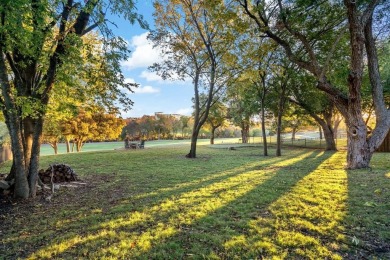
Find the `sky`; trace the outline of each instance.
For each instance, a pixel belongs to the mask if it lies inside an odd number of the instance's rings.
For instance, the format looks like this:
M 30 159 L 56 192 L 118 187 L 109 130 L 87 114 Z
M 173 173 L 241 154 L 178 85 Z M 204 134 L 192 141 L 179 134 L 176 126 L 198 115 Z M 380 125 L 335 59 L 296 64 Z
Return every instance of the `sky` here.
M 190 115 L 192 111 L 192 102 L 193 90 L 192 86 L 189 82 L 177 81 L 165 81 L 155 73 L 148 70 L 148 67 L 162 59 L 155 48 L 154 50 L 152 43 L 147 40 L 148 31 L 143 29 L 137 24 L 132 25 L 128 22 L 116 16 L 111 16 L 109 21 L 113 21 L 118 28 L 112 27 L 115 34 L 125 39 L 128 43 L 131 51 L 129 59 L 121 63 L 122 70 L 127 82 L 134 82 L 141 85 L 133 93 L 129 93 L 130 98 L 134 103 L 132 110 L 122 113 L 122 118 L 135 117 L 140 117 L 144 115 L 154 115 L 155 112 L 162 112 L 166 114 L 175 114 Z M 139 14 L 143 15 L 151 28 L 153 28 L 153 9 L 152 0 L 139 0 L 136 6 Z

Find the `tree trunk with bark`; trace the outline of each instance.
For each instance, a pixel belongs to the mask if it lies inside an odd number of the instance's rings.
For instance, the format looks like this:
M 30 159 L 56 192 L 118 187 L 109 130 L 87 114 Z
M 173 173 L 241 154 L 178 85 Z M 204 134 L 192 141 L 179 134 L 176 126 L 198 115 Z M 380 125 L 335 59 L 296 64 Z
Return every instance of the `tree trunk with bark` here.
M 296 138 L 297 127 L 292 127 L 292 135 L 291 139 L 293 140 L 297 139 Z
M 324 64 L 320 64 L 311 39 L 305 34 L 304 30 L 297 30 L 292 25 L 282 1 L 278 1 L 278 13 L 283 14 L 279 17 L 282 27 L 281 34 L 269 25 L 270 18 L 266 16 L 267 12 L 259 1 L 255 4 L 258 11 L 254 12 L 248 0 L 239 0 L 241 5 L 250 18 L 254 20 L 258 26 L 260 31 L 265 34 L 284 49 L 289 59 L 301 68 L 312 74 L 318 80 L 317 88 L 327 94 L 346 120 L 348 145 L 347 158 L 347 168 L 352 169 L 365 168 L 369 166 L 372 155 L 383 141 L 390 128 L 390 111 L 384 102 L 383 89 L 380 75 L 375 42 L 372 31 L 373 23 L 373 14 L 377 6 L 387 1 L 371 1 L 364 3 L 353 0 L 343 0 L 348 23 L 351 53 L 350 57 L 350 70 L 348 78 L 348 91 L 347 95 L 331 83 L 326 75 L 331 61 L 331 56 L 337 47 L 338 39 L 333 45 Z M 361 93 L 362 79 L 365 64 L 367 64 L 372 97 L 376 118 L 376 127 L 369 136 L 363 119 L 361 101 Z M 298 54 L 295 50 L 297 45 L 303 46 Z M 331 30 L 325 30 L 318 34 L 323 36 Z M 307 55 L 307 59 L 300 56 L 304 51 Z M 293 43 L 288 37 L 293 37 L 297 41 Z M 338 32 L 342 37 L 342 31 Z
M 282 142 L 281 138 L 282 124 L 282 119 L 284 112 L 284 108 L 286 100 L 287 80 L 285 79 L 282 80 L 285 81 L 281 83 L 281 89 L 279 98 L 278 102 L 277 121 L 277 141 L 276 152 L 276 156 L 281 156 L 281 148 Z
M 2 93 L 1 106 L 10 135 L 13 155 L 13 165 L 10 175 L 15 177 L 14 197 L 21 198 L 34 197 L 36 193 L 36 185 L 38 177 L 41 138 L 43 129 L 43 119 L 46 113 L 45 109 L 49 101 L 50 92 L 52 91 L 58 70 L 62 63 L 62 58 L 67 55 L 67 38 L 75 36 L 80 37 L 86 33 L 85 29 L 90 19 L 90 13 L 96 6 L 99 1 L 90 1 L 86 3 L 87 8 L 82 8 L 78 14 L 70 15 L 70 11 L 74 5 L 73 1 L 64 1 L 63 8 L 59 13 L 58 23 L 42 22 L 50 15 L 44 11 L 45 4 L 39 5 L 34 0 L 28 8 L 32 8 L 32 16 L 26 20 L 26 27 L 34 41 L 30 47 L 22 46 L 24 44 L 6 46 L 11 42 L 18 38 L 6 29 L 8 25 L 13 23 L 12 8 L 8 6 L 10 11 L 6 13 L 7 8 L 1 10 L 0 23 L 5 27 L 0 32 L 0 84 Z M 52 52 L 46 57 L 45 45 L 50 33 L 55 31 L 57 36 L 52 44 Z M 24 108 L 25 104 L 32 107 L 32 111 Z M 35 109 L 30 103 L 40 107 Z M 67 24 L 72 18 L 72 25 Z M 54 28 L 58 24 L 58 31 Z M 27 52 L 24 48 L 30 48 Z M 42 66 L 42 62 L 48 66 Z
M 319 139 L 322 140 L 323 138 L 323 133 L 321 125 L 319 127 Z
M 249 132 L 249 126 L 250 128 L 249 124 L 245 123 L 242 123 L 241 127 L 241 131 L 242 143 L 246 144 L 247 142 L 248 144 Z
M 267 94 L 266 88 L 265 73 L 260 73 L 260 76 L 263 88 L 262 89 L 259 94 L 260 98 L 260 103 L 261 101 L 260 107 L 261 126 L 263 143 L 263 154 L 264 156 L 268 156 L 268 147 L 266 134 L 265 117 L 265 106 L 266 92 Z
M 214 144 L 215 134 L 216 129 L 222 125 L 220 124 L 219 124 L 215 126 L 213 124 L 211 130 L 210 144 L 212 145 Z
M 282 146 L 281 138 L 282 120 L 283 110 L 279 109 L 277 117 L 277 127 L 276 131 L 277 139 L 276 152 L 276 156 L 281 156 L 281 144 Z
M 53 148 L 55 156 L 56 155 L 58 154 L 58 142 L 57 141 L 53 141 L 49 143 L 52 148 Z
M 334 138 L 337 139 L 338 137 L 338 129 L 340 124 L 342 120 L 342 117 L 338 116 L 340 115 L 335 115 L 333 119 L 333 128 Z
M 199 131 L 197 127 L 195 125 L 194 127 L 191 138 L 190 152 L 185 156 L 188 158 L 196 158 L 197 141 L 199 133 Z
M 268 156 L 268 148 L 266 132 L 265 121 L 265 110 L 263 104 L 261 107 L 261 126 L 262 130 L 263 148 L 263 154 L 264 156 Z
M 75 141 L 76 145 L 76 150 L 77 152 L 81 152 L 82 148 L 84 144 L 84 142 L 82 138 L 79 138 Z

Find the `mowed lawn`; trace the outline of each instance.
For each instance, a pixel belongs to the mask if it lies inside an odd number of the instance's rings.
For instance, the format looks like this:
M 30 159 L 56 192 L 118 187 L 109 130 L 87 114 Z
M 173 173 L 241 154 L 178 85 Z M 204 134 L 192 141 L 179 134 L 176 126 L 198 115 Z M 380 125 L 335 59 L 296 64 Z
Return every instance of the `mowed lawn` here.
M 168 147 L 94 152 L 41 157 L 41 167 L 46 168 L 53 163 L 65 163 L 72 166 L 86 185 L 76 188 L 61 188 L 49 202 L 39 198 L 33 201 L 1 205 L 0 259 L 245 259 L 273 258 L 278 259 L 333 259 L 390 258 L 390 154 L 375 154 L 371 169 L 351 171 L 344 170 L 346 152 L 331 153 L 318 150 L 285 148 L 282 157 L 274 157 L 275 151 L 271 149 L 269 157 L 262 157 L 262 147 L 239 147 L 235 150 L 221 149 L 199 146 L 197 159 L 185 159 L 185 155 L 190 147 L 173 145 Z M 0 168 L 0 172 L 7 172 L 9 163 Z

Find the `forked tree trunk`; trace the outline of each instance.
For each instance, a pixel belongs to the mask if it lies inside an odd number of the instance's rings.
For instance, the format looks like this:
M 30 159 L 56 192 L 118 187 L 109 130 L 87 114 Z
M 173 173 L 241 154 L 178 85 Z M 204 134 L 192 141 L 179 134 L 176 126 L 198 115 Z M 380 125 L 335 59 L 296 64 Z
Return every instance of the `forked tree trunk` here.
M 54 142 L 50 142 L 50 146 L 53 148 L 55 156 L 56 155 L 58 154 L 58 142 L 56 141 L 52 141 Z
M 77 139 L 76 144 L 76 148 L 77 152 L 81 152 L 82 148 L 84 143 L 82 139 Z
M 333 132 L 331 127 L 326 127 L 321 129 L 323 129 L 323 131 L 324 135 L 326 144 L 325 150 L 332 151 L 336 151 L 337 149 L 335 141 Z
M 327 93 L 338 109 L 346 121 L 348 145 L 347 164 L 349 169 L 368 168 L 373 153 L 376 149 L 383 141 L 390 127 L 390 112 L 384 101 L 383 88 L 379 71 L 378 59 L 376 49 L 375 41 L 372 30 L 373 24 L 373 15 L 377 6 L 378 6 L 384 1 L 370 1 L 366 4 L 362 4 L 362 2 L 353 0 L 344 0 L 343 3 L 345 7 L 348 24 L 350 44 L 351 51 L 348 81 L 348 91 L 347 95 L 330 83 L 325 71 L 332 64 L 327 64 L 319 65 L 315 50 L 307 36 L 302 30 L 295 30 L 286 17 L 288 14 L 279 9 L 280 12 L 285 14 L 281 18 L 284 27 L 289 28 L 286 32 L 300 42 L 305 50 L 309 54 L 306 62 L 296 55 L 294 46 L 281 34 L 272 30 L 271 26 L 263 26 L 264 22 L 270 17 L 263 16 L 268 13 L 263 9 L 259 0 L 256 5 L 258 12 L 256 13 L 252 12 L 249 7 L 248 1 L 244 0 L 242 5 L 247 13 L 270 38 L 284 48 L 289 59 L 301 68 L 306 70 L 316 77 L 318 83 L 316 88 Z M 367 129 L 362 118 L 361 95 L 362 78 L 365 64 L 367 64 L 372 97 L 376 118 L 376 126 L 373 130 L 370 136 L 367 136 Z M 278 1 L 280 9 L 282 7 L 282 1 Z
M 346 4 L 349 24 L 351 55 L 351 65 L 350 72 L 348 76 L 348 81 L 349 93 L 346 119 L 347 131 L 347 142 L 348 146 L 347 159 L 347 167 L 351 169 L 364 168 L 368 167 L 372 156 L 367 141 L 367 128 L 362 117 L 361 94 L 363 71 L 364 47 L 365 37 L 360 14 L 355 1 L 346 1 L 344 3 Z

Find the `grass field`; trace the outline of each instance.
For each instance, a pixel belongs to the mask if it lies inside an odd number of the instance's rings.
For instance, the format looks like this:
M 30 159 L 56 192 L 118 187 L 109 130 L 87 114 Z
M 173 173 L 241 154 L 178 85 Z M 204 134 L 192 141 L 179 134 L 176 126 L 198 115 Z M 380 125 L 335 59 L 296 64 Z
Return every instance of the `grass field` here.
M 292 141 L 291 139 L 284 139 L 282 145 L 292 147 L 317 148 L 321 149 L 325 147 L 325 140 L 303 138 Z M 107 150 L 115 150 L 124 148 L 124 144 L 123 140 L 118 142 L 103 142 L 85 143 L 82 149 L 82 152 L 100 151 Z M 190 145 L 190 140 L 156 140 L 152 141 L 147 141 L 145 146 L 149 148 L 170 146 L 177 145 Z M 215 145 L 236 145 L 241 143 L 241 139 L 237 138 L 215 138 Z M 48 144 L 43 144 L 41 147 L 41 155 L 54 155 L 54 151 L 52 147 Z M 262 141 L 262 137 L 249 137 L 249 145 L 261 145 Z M 66 154 L 66 147 L 64 143 L 60 143 L 58 146 L 58 154 Z M 339 148 L 343 149 L 346 145 L 346 139 L 337 139 L 336 142 Z M 198 145 L 209 145 L 210 142 L 209 139 L 198 139 Z M 276 141 L 276 137 L 273 136 L 266 138 L 270 145 L 275 145 Z M 247 146 L 248 144 L 242 144 L 242 146 Z
M 112 150 L 123 149 L 124 145 L 123 140 L 118 142 L 103 142 L 85 143 L 82 149 L 82 152 L 100 151 L 107 150 Z M 175 145 L 189 145 L 191 140 L 155 140 L 153 141 L 147 141 L 145 145 L 147 148 L 162 147 L 170 146 Z M 52 147 L 48 144 L 43 144 L 41 147 L 41 155 L 54 155 L 54 151 Z M 221 138 L 216 140 L 215 144 L 230 143 L 235 144 L 239 142 L 239 138 Z M 60 143 L 58 146 L 58 154 L 66 154 L 66 147 L 64 143 Z M 199 139 L 198 142 L 199 145 L 205 145 L 210 143 L 209 139 Z
M 41 157 L 41 166 L 45 168 L 52 163 L 66 163 L 72 166 L 86 184 L 77 188 L 61 188 L 49 202 L 38 199 L 4 206 L 0 209 L 1 229 L 0 258 L 7 259 L 191 259 L 260 259 L 264 258 L 287 259 L 390 259 L 390 154 L 375 154 L 371 169 L 348 171 L 344 169 L 346 152 L 331 153 L 319 150 L 284 148 L 282 157 L 263 157 L 261 147 L 243 147 L 237 146 L 236 150 L 212 149 L 206 145 L 198 147 L 198 159 L 188 159 L 184 157 L 188 149 L 187 145 L 154 146 L 141 150 L 116 150 Z M 0 172 L 6 172 L 10 166 L 8 162 L 0 168 Z M 223 148 L 227 146 L 221 143 L 215 147 Z

